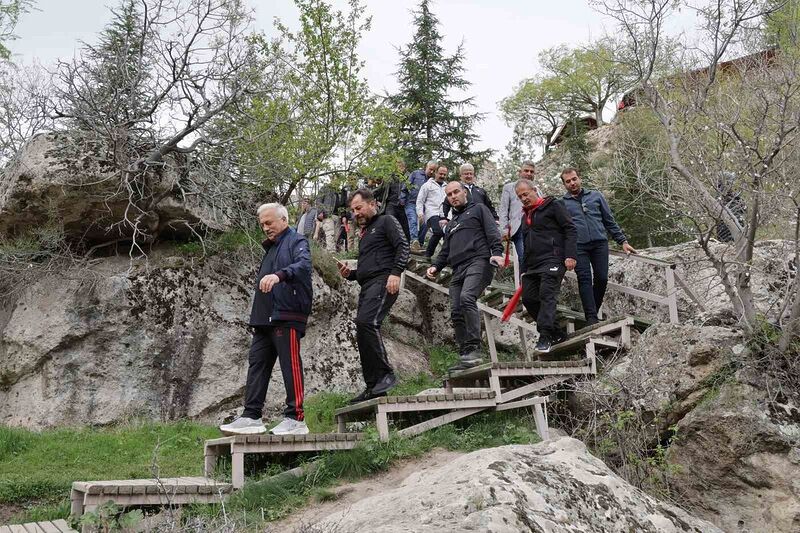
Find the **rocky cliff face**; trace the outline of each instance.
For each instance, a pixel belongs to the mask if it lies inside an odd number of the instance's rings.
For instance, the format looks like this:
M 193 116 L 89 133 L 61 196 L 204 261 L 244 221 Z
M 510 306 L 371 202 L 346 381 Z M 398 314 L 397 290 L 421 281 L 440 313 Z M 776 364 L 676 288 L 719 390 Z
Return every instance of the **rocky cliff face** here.
M 495 533 L 588 531 L 601 532 L 687 532 L 708 533 L 722 531 L 710 523 L 693 517 L 678 508 L 659 501 L 632 487 L 607 468 L 603 462 L 589 454 L 582 442 L 568 438 L 562 438 L 532 446 L 514 445 L 477 451 L 458 458 L 444 466 L 412 474 L 395 489 L 362 500 L 330 517 L 316 528 L 346 533 L 366 531 L 385 533 L 464 531 L 491 531 Z
M 169 247 L 152 253 L 148 261 L 130 263 L 127 258 L 106 258 L 85 269 L 72 269 L 44 278 L 26 289 L 14 300 L 0 304 L 0 424 L 37 428 L 58 425 L 105 424 L 136 416 L 169 421 L 186 417 L 217 421 L 241 406 L 250 336 L 246 327 L 252 295 L 253 260 L 243 255 L 218 256 L 202 260 L 182 257 Z M 343 290 L 332 290 L 315 272 L 313 313 L 302 345 L 307 395 L 320 391 L 355 391 L 363 387 L 353 322 L 355 287 L 345 284 Z M 426 367 L 424 356 L 418 349 L 389 338 L 389 352 L 399 371 L 416 372 Z M 275 366 L 266 405 L 275 412 L 285 396 L 278 366 Z

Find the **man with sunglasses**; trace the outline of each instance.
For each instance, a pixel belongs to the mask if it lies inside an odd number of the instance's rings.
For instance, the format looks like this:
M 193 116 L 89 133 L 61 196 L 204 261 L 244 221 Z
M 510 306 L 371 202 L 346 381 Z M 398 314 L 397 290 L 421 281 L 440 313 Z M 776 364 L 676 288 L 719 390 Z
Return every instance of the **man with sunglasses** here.
M 608 264 L 609 258 L 607 233 L 609 233 L 627 254 L 638 252 L 628 243 L 624 234 L 616 222 L 607 201 L 601 192 L 582 188 L 582 181 L 577 168 L 567 167 L 561 173 L 561 178 L 567 192 L 563 198 L 577 231 L 577 263 L 575 270 L 578 281 L 579 292 L 587 324 L 591 325 L 598 322 L 598 311 L 602 305 L 608 281 Z

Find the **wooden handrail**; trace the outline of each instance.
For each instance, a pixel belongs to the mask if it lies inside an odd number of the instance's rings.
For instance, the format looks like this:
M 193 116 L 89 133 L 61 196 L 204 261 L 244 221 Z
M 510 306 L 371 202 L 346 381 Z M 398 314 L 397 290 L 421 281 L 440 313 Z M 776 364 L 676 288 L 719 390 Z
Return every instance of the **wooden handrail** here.
M 667 268 L 675 269 L 675 263 L 659 259 L 638 254 L 628 254 L 619 250 L 609 248 L 609 255 L 620 257 L 627 258 L 646 263 Z

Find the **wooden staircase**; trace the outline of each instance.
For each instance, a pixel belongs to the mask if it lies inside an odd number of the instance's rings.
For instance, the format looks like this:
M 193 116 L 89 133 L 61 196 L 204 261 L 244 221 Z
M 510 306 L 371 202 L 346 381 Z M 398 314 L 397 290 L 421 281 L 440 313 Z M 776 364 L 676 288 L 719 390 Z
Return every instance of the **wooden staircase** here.
M 109 500 L 123 506 L 146 505 L 177 505 L 218 502 L 244 485 L 244 455 L 252 454 L 301 453 L 352 449 L 366 438 L 360 431 L 366 423 L 374 420 L 380 440 L 389 440 L 391 427 L 401 436 L 416 435 L 480 412 L 532 408 L 537 431 L 543 439 L 550 438 L 546 407 L 554 389 L 575 378 L 596 375 L 598 351 L 627 349 L 631 347 L 633 329 L 644 330 L 651 323 L 634 317 L 611 318 L 587 327 L 582 313 L 560 306 L 557 314 L 559 323 L 570 336 L 545 355 L 528 348 L 528 335 L 538 335 L 533 319 L 520 304 L 508 322 L 519 330 L 522 360 L 499 361 L 495 337 L 503 311 L 514 290 L 514 281 L 500 280 L 492 283 L 477 304 L 483 316 L 490 361 L 476 367 L 444 375 L 442 391 L 427 391 L 414 396 L 386 396 L 342 408 L 335 412 L 337 433 L 288 436 L 259 435 L 226 437 L 205 441 L 204 477 L 137 480 L 74 482 L 72 493 L 72 515 L 77 516 Z M 404 272 L 402 283 L 416 282 L 447 295 L 452 273 L 446 268 L 435 282 L 424 277 L 430 262 L 415 255 Z M 678 320 L 675 292 L 663 297 L 629 288 L 628 294 L 669 306 L 671 320 Z M 232 483 L 214 481 L 218 460 L 224 456 L 231 456 Z M 675 279 L 684 288 L 684 283 L 671 272 L 675 266 L 644 258 L 667 271 L 667 288 L 674 288 Z M 356 431 L 348 432 L 351 426 L 358 426 Z

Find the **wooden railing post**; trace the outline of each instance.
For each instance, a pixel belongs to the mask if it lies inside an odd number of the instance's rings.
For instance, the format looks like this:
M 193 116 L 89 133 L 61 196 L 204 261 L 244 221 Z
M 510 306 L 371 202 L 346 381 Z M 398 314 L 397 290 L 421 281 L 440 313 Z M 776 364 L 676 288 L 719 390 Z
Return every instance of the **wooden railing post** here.
M 677 304 L 677 293 L 676 293 L 674 265 L 665 268 L 665 273 L 668 305 L 670 322 L 675 324 L 679 323 L 679 320 Z

